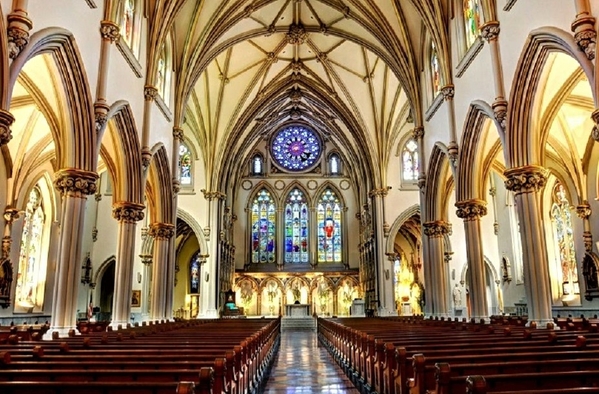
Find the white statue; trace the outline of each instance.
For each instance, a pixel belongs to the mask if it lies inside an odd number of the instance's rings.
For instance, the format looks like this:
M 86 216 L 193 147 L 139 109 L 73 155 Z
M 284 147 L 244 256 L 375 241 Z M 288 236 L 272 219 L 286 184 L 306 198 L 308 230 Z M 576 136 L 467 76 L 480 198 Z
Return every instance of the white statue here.
M 456 283 L 454 288 L 453 291 L 453 297 L 454 307 L 457 308 L 461 307 L 462 305 L 462 294 L 461 289 L 460 289 L 458 284 Z

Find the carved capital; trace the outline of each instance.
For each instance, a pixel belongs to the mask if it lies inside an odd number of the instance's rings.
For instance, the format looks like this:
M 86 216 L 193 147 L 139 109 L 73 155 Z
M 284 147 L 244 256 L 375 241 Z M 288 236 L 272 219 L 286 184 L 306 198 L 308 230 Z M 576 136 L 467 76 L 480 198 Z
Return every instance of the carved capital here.
M 595 124 L 592 131 L 592 137 L 594 140 L 599 142 L 599 109 L 595 109 L 591 114 L 592 119 Z
M 445 100 L 448 100 L 453 99 L 454 95 L 454 85 L 450 84 L 441 88 L 441 93 L 442 93 Z
M 149 168 L 151 161 L 152 157 L 152 153 L 150 149 L 147 147 L 143 147 L 142 150 L 141 156 L 142 164 L 143 169 L 146 170 Z
M 157 96 L 158 92 L 156 87 L 148 85 L 147 85 L 145 86 L 144 87 L 144 99 L 147 101 L 154 101 Z
M 542 167 L 530 165 L 530 166 L 517 167 L 509 169 L 504 172 L 505 177 L 507 178 L 505 182 L 505 187 L 516 194 L 536 192 L 540 190 L 545 186 L 547 179 L 547 170 Z
M 4 209 L 3 217 L 6 223 L 7 224 L 11 224 L 20 217 L 19 210 L 11 206 L 6 206 L 5 211 Z
M 167 240 L 171 238 L 175 233 L 175 227 L 173 224 L 165 223 L 154 223 L 150 225 L 149 231 L 149 235 L 156 239 L 160 239 Z
M 467 200 L 456 202 L 455 205 L 457 208 L 456 215 L 466 221 L 470 221 L 479 219 L 487 214 L 486 201 L 481 200 L 477 199 L 470 199 L 472 200 Z
M 371 190 L 369 193 L 369 197 L 386 197 L 388 194 L 388 192 L 391 188 L 391 186 L 387 186 L 387 187 L 380 188 Z
M 29 31 L 17 26 L 9 26 L 7 30 L 8 45 L 9 51 L 9 57 L 14 60 L 21 52 L 28 43 L 30 38 Z
M 433 221 L 431 222 L 427 222 L 423 223 L 423 230 L 424 234 L 431 238 L 436 238 L 441 237 L 449 233 L 449 223 L 442 221 Z
M 576 207 L 576 213 L 578 217 L 584 220 L 584 219 L 588 219 L 592 212 L 591 209 L 590 205 L 586 201 Z
M 134 223 L 143 219 L 144 217 L 144 205 L 130 202 L 117 202 L 113 207 L 112 214 L 115 219 L 120 222 Z
M 12 114 L 6 110 L 0 109 L 0 146 L 5 145 L 12 139 L 12 135 L 10 127 L 15 120 Z
M 181 189 L 181 184 L 179 180 L 177 179 L 172 179 L 172 186 L 173 194 L 175 194 L 175 195 L 179 193 Z
M 419 127 L 415 127 L 412 131 L 412 138 L 416 140 L 419 140 L 423 138 L 424 136 L 424 127 L 422 126 L 417 126 Z
M 423 191 L 426 185 L 426 175 L 424 174 L 420 174 L 417 181 L 418 188 L 422 191 Z
M 83 197 L 96 193 L 97 185 L 98 173 L 70 168 L 68 169 L 64 169 L 57 172 L 55 177 L 54 184 L 63 196 L 68 195 L 74 197 L 85 198 Z
M 596 39 L 597 35 L 595 29 L 587 29 L 575 33 L 574 38 L 578 46 L 585 54 L 589 60 L 594 60 L 596 53 Z
M 100 31 L 102 39 L 109 40 L 112 44 L 120 38 L 120 30 L 119 26 L 115 23 L 111 21 L 103 20 L 101 22 Z
M 571 31 L 574 32 L 574 39 L 579 48 L 583 51 L 589 60 L 594 60 L 596 52 L 596 40 L 597 34 L 595 30 L 595 17 L 590 16 L 588 12 L 582 12 L 576 16 L 575 20 L 571 26 Z
M 173 130 L 173 137 L 175 140 L 180 142 L 183 141 L 184 137 L 184 133 L 183 129 L 178 127 L 174 127 Z
M 458 146 L 458 145 L 455 141 L 451 141 L 448 146 L 448 156 L 451 162 L 455 164 L 457 160 L 459 151 Z
M 500 125 L 503 130 L 507 129 L 506 128 L 507 118 L 507 101 L 502 98 L 498 98 L 492 103 L 492 108 L 494 112 L 495 118 Z
M 108 119 L 107 114 L 108 113 L 100 112 L 95 112 L 94 117 L 95 115 L 95 119 L 96 133 L 99 133 L 104 127 Z
M 202 194 L 203 194 L 205 199 L 210 201 L 214 199 L 224 199 L 226 196 L 227 195 L 223 193 L 218 191 L 206 191 L 205 189 L 201 189 Z
M 500 25 L 498 21 L 490 21 L 480 26 L 481 36 L 488 42 L 497 39 L 500 32 Z
M 152 260 L 153 256 L 150 254 L 140 254 L 139 256 L 141 260 L 142 264 L 147 265 L 145 266 L 152 264 Z

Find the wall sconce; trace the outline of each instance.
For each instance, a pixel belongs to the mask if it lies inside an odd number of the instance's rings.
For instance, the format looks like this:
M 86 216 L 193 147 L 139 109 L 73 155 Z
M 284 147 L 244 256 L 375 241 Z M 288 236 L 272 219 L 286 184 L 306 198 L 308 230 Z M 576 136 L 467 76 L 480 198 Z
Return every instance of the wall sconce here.
M 141 283 L 142 279 L 142 275 L 139 271 L 137 274 L 137 279 L 138 283 Z
M 85 259 L 84 263 L 82 266 L 81 279 L 81 283 L 84 284 L 89 284 L 91 283 L 92 271 L 92 263 L 90 257 L 90 253 L 88 252 Z

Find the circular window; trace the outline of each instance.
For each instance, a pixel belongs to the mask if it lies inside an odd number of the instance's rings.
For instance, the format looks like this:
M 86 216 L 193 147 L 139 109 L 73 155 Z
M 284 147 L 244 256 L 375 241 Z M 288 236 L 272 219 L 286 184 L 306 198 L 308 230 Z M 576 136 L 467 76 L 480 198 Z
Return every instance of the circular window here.
M 289 126 L 277 132 L 273 140 L 271 149 L 273 158 L 278 165 L 290 171 L 302 171 L 314 165 L 319 158 L 322 150 L 320 140 L 314 131 L 302 126 Z

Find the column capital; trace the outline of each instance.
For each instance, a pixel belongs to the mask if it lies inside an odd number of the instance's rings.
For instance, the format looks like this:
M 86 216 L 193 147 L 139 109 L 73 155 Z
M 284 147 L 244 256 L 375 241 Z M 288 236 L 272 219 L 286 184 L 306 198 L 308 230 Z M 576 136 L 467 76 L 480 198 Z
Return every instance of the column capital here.
M 205 189 L 201 189 L 202 194 L 203 194 L 205 199 L 210 201 L 216 198 L 217 199 L 224 200 L 225 196 L 227 195 L 219 191 L 208 191 Z
M 109 40 L 112 44 L 120 38 L 120 28 L 115 22 L 107 20 L 102 20 L 100 23 L 100 31 L 102 39 Z
M 4 211 L 3 216 L 4 219 L 7 224 L 11 224 L 12 223 L 20 217 L 20 215 L 19 210 L 11 206 L 6 206 Z
M 178 127 L 173 127 L 173 138 L 176 140 L 181 141 L 179 142 L 183 141 L 184 137 L 184 132 L 182 128 Z
M 153 256 L 150 254 L 140 254 L 139 256 L 141 260 L 142 264 L 143 264 L 146 266 L 151 265 L 152 263 Z
M 591 118 L 594 122 L 595 124 L 593 127 L 591 135 L 594 140 L 599 142 L 599 109 L 595 109 L 591 114 Z M 0 137 L 0 145 L 1 143 L 1 135 Z M 1 128 L 0 131 L 1 133 Z
M 583 51 L 589 60 L 595 60 L 596 44 L 597 33 L 594 27 L 595 25 L 595 18 L 588 13 L 590 12 L 582 12 L 577 15 L 575 20 L 571 25 L 571 31 L 574 32 L 574 39 L 580 50 Z
M 9 56 L 11 59 L 15 59 L 29 42 L 30 40 L 30 33 L 29 33 L 33 26 L 33 22 L 28 16 L 27 12 L 19 7 L 12 12 L 7 17 L 8 26 L 7 29 L 7 36 L 8 40 Z
M 466 221 L 470 221 L 479 219 L 487 214 L 487 205 L 486 201 L 478 199 L 470 199 L 457 202 L 454 204 L 457 208 L 456 215 Z
M 0 146 L 5 145 L 12 139 L 12 135 L 10 127 L 15 120 L 13 115 L 8 111 L 0 108 Z
M 500 23 L 497 21 L 489 21 L 484 24 L 479 28 L 481 32 L 481 36 L 488 42 L 492 41 L 497 39 L 500 32 Z
M 581 204 L 577 206 L 576 207 L 576 213 L 579 218 L 584 219 L 588 219 L 592 212 L 591 208 L 588 202 L 586 200 Z
M 113 218 L 120 222 L 130 223 L 134 223 L 143 219 L 145 206 L 144 205 L 130 202 L 122 201 L 114 204 L 112 212 Z
M 154 101 L 157 96 L 158 92 L 156 87 L 150 85 L 146 85 L 145 87 L 144 85 L 144 97 L 146 101 Z
M 416 126 L 412 131 L 412 138 L 416 140 L 418 140 L 424 137 L 424 132 L 425 134 L 424 127 L 422 126 Z
M 424 234 L 431 238 L 438 238 L 443 236 L 449 233 L 449 223 L 442 221 L 438 220 L 438 221 L 425 222 L 421 225 L 423 225 L 423 230 Z
M 453 84 L 449 84 L 444 86 L 440 89 L 443 96 L 446 101 L 454 98 L 454 86 Z
M 149 235 L 157 239 L 162 239 L 166 240 L 171 238 L 175 232 L 175 225 L 168 223 L 151 223 L 149 230 Z
M 386 187 L 374 189 L 369 192 L 369 197 L 385 197 L 388 195 L 388 191 L 393 187 L 390 186 L 388 186 Z
M 97 188 L 98 173 L 72 168 L 67 168 L 59 171 L 55 174 L 54 184 L 63 196 L 68 195 L 75 197 L 83 198 L 84 196 L 94 194 Z
M 504 171 L 504 174 L 506 178 L 505 185 L 506 189 L 515 193 L 516 194 L 536 192 L 542 189 L 546 185 L 548 171 L 542 167 L 534 165 L 528 165 L 526 166 L 511 168 Z

